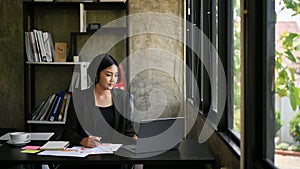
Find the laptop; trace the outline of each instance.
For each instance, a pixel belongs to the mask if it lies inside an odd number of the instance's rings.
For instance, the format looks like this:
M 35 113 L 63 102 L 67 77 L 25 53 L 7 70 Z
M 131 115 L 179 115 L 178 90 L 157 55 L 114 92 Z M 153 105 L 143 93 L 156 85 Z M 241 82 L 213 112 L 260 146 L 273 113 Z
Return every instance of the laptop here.
M 133 153 L 146 153 L 150 152 L 163 151 L 173 149 L 177 149 L 179 145 L 180 142 L 184 136 L 184 117 L 173 117 L 169 118 L 163 118 L 143 120 L 140 123 L 138 135 L 138 139 L 135 144 L 127 145 L 122 146 L 122 148 Z

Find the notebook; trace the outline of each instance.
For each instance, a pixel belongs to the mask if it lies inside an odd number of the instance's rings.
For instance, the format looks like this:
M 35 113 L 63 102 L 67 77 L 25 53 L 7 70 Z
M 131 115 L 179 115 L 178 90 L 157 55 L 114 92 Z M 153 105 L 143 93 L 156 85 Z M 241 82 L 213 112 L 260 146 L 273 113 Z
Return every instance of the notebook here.
M 179 143 L 179 141 L 181 141 L 184 136 L 184 117 L 173 117 L 169 118 L 165 118 L 153 119 L 145 120 L 141 121 L 138 134 L 138 138 L 139 138 L 136 142 L 136 144 L 127 145 L 123 145 L 122 148 L 128 151 L 135 153 L 145 153 L 158 151 L 162 151 L 179 148 L 178 147 Z
M 62 150 L 69 146 L 69 141 L 48 141 L 48 142 L 44 144 L 44 145 L 40 147 L 40 150 Z

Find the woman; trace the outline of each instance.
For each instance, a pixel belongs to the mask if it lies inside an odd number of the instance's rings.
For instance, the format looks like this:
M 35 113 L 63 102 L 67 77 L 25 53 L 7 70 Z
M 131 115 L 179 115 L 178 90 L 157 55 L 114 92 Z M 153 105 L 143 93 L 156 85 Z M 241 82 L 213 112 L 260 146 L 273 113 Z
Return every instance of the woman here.
M 116 83 L 118 82 L 119 66 L 116 60 L 108 54 L 102 54 L 97 56 L 89 66 L 88 71 L 89 78 L 94 79 L 94 85 L 92 85 L 87 89 L 82 91 L 77 89 L 73 91 L 73 98 L 68 111 L 66 126 L 62 134 L 65 140 L 70 140 L 72 145 L 81 145 L 87 147 L 95 147 L 99 145 L 101 141 L 108 142 L 117 142 L 122 143 L 137 139 L 130 119 L 133 110 L 131 106 L 127 106 L 132 104 L 132 100 L 129 94 L 122 90 L 113 88 Z

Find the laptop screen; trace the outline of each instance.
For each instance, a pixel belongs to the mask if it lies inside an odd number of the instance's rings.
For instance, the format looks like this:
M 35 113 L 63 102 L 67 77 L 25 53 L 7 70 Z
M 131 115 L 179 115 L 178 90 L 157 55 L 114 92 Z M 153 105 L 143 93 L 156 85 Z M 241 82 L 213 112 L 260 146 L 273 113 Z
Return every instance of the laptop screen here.
M 168 150 L 172 149 L 177 148 L 181 140 L 183 139 L 184 135 L 184 117 L 172 117 L 170 118 L 163 118 L 144 120 L 140 122 L 138 137 L 138 140 L 137 140 L 135 145 L 124 145 L 123 148 L 132 152 L 136 153 L 143 153 L 156 152 Z
M 178 117 L 172 117 L 170 118 L 163 118 L 153 119 L 143 120 L 140 122 L 140 126 L 138 136 L 140 138 L 147 138 L 155 136 L 160 134 L 164 132 L 170 128 Z

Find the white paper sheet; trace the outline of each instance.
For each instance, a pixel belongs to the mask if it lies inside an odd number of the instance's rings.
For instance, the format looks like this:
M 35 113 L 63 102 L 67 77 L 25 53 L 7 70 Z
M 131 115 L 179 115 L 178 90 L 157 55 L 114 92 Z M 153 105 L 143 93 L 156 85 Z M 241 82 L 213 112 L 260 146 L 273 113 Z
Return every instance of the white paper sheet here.
M 77 151 L 73 151 L 61 150 L 46 150 L 44 151 L 43 151 L 39 153 L 38 154 L 38 155 L 53 156 L 61 156 L 76 157 L 85 157 L 89 154 L 85 153 L 81 153 Z
M 103 145 L 93 148 L 88 148 L 81 146 L 75 146 L 71 148 L 67 148 L 64 150 L 46 150 L 39 153 L 37 154 L 40 155 L 56 156 L 60 156 L 79 157 L 86 157 L 87 155 L 94 154 L 113 154 L 113 152 L 118 150 L 122 145 L 123 144 L 103 144 Z

